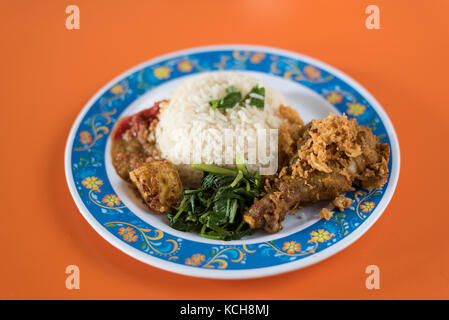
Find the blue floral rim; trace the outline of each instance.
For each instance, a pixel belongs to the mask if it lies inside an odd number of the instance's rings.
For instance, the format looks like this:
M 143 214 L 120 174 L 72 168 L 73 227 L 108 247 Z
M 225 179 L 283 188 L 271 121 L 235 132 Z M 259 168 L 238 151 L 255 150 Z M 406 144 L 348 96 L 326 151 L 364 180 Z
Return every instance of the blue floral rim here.
M 246 270 L 278 266 L 310 257 L 337 244 L 360 228 L 373 213 L 382 199 L 390 181 L 381 188 L 370 190 L 360 190 L 363 194 L 352 192 L 346 195 L 355 200 L 352 206 L 344 211 L 336 213 L 329 221 L 323 219 L 300 231 L 276 240 L 249 244 L 214 244 L 190 240 L 164 232 L 142 220 L 126 207 L 116 193 L 107 176 L 105 162 L 106 143 L 112 128 L 123 111 L 138 98 L 150 90 L 167 82 L 184 76 L 207 71 L 228 70 L 238 70 L 262 72 L 296 82 L 310 89 L 320 95 L 342 113 L 357 119 L 359 124 L 369 126 L 382 142 L 390 144 L 390 137 L 381 118 L 376 110 L 360 92 L 332 72 L 307 61 L 263 50 L 248 50 L 211 49 L 174 56 L 148 64 L 121 78 L 111 85 L 88 107 L 77 127 L 73 129 L 69 161 L 73 182 L 78 196 L 93 219 L 108 233 L 117 239 L 142 253 L 174 264 L 196 268 L 223 270 Z M 390 158 L 389 167 L 390 172 L 392 163 Z

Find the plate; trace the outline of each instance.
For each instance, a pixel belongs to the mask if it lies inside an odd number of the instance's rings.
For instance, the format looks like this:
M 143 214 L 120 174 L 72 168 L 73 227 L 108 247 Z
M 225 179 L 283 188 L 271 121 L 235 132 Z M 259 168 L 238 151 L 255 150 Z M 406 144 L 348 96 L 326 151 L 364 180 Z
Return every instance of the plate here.
M 83 216 L 98 233 L 115 247 L 144 263 L 169 271 L 192 276 L 212 278 L 253 278 L 277 274 L 301 268 L 321 261 L 340 251 L 355 241 L 369 229 L 383 213 L 394 192 L 399 175 L 400 157 L 398 141 L 393 127 L 387 115 L 378 102 L 359 84 L 343 73 L 324 63 L 303 55 L 275 48 L 243 45 L 227 45 L 194 48 L 162 56 L 139 65 L 117 77 L 100 90 L 86 105 L 77 118 L 69 134 L 65 154 L 65 171 L 68 185 L 75 202 Z M 136 196 L 116 174 L 110 162 L 110 132 L 118 118 L 152 106 L 154 101 L 169 98 L 171 92 L 187 77 L 203 72 L 222 70 L 250 73 L 282 92 L 289 102 L 299 113 L 305 122 L 327 116 L 329 112 L 344 113 L 351 118 L 356 118 L 359 124 L 369 126 L 382 142 L 389 143 L 391 150 L 389 165 L 390 175 L 387 183 L 381 188 L 370 190 L 360 190 L 363 194 L 352 192 L 346 195 L 355 200 L 351 207 L 342 212 L 338 212 L 328 221 L 319 218 L 320 204 L 302 210 L 296 215 L 286 217 L 283 230 L 275 234 L 265 234 L 260 231 L 247 238 L 228 242 L 206 239 L 192 233 L 180 232 L 169 227 L 165 216 L 150 213 Z

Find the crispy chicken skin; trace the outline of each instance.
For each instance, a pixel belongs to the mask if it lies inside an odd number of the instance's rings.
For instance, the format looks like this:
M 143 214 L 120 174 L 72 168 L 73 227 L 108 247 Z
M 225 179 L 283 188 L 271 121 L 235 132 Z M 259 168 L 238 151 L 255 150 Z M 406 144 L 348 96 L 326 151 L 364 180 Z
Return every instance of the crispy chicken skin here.
M 278 154 L 278 162 L 280 166 L 288 165 L 289 156 L 296 150 L 296 142 L 299 138 L 300 130 L 304 124 L 302 120 L 296 110 L 291 107 L 287 106 L 280 105 L 279 111 L 282 117 L 287 119 L 281 123 L 278 132 L 279 137 Z
M 354 201 L 355 200 L 353 200 L 342 195 L 340 195 L 334 199 L 331 205 L 332 208 L 336 208 L 341 212 L 342 212 L 346 209 L 349 208 Z
M 182 196 L 182 184 L 180 178 L 176 169 L 172 163 L 166 160 L 156 160 L 149 158 L 144 164 L 129 173 L 130 180 L 134 183 L 140 193 L 142 198 L 149 208 L 159 213 L 165 213 L 174 208 Z
M 304 205 L 322 200 L 331 200 L 346 192 L 353 190 L 353 186 L 360 186 L 367 189 L 381 186 L 387 181 L 388 173 L 389 146 L 379 142 L 368 127 L 358 125 L 355 119 L 348 119 L 345 115 L 341 117 L 331 114 L 326 118 L 322 120 L 314 120 L 304 126 L 286 129 L 294 141 L 288 145 L 290 153 L 285 166 L 275 175 L 265 180 L 265 189 L 266 193 L 261 199 L 255 200 L 254 204 L 244 213 L 244 220 L 254 229 L 261 228 L 270 233 L 275 233 L 282 229 L 281 223 L 284 219 L 286 213 L 294 211 L 300 205 Z

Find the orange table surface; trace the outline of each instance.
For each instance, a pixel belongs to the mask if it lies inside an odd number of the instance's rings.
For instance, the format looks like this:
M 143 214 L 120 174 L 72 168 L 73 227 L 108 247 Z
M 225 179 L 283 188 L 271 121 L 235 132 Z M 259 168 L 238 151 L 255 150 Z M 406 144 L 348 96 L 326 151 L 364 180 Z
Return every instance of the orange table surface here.
M 131 299 L 334 299 L 449 298 L 449 196 L 448 191 L 449 65 L 449 1 L 377 0 L 363 1 L 276 1 L 272 0 L 118 1 L 71 0 L 67 1 L 2 1 L 0 3 L 1 63 L 0 170 L 1 177 L 0 282 L 0 298 L 7 299 Z M 92 229 L 79 212 L 66 185 L 63 161 L 65 144 L 71 125 L 84 105 L 95 92 L 117 75 L 141 62 L 171 51 L 204 45 L 233 43 L 266 45 L 298 52 L 321 60 L 343 71 L 358 81 L 374 95 L 389 115 L 397 132 L 401 151 L 401 170 L 398 185 L 392 200 L 382 216 L 369 231 L 351 246 L 326 260 L 304 269 L 262 279 L 238 280 L 211 280 L 178 275 L 143 264 L 110 245 Z M 365 8 L 372 3 L 380 8 L 380 30 L 370 30 L 365 27 Z M 73 3 L 80 8 L 80 30 L 67 30 L 65 8 Z M 372 263 L 380 268 L 380 290 L 367 290 L 365 268 Z M 65 285 L 67 265 L 80 266 L 80 290 L 68 290 Z

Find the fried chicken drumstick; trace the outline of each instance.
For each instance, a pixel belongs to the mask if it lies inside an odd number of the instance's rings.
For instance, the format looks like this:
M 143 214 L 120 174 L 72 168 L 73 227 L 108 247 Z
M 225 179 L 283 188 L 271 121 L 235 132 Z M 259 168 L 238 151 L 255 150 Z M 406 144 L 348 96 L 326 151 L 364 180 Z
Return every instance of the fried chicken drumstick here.
M 388 178 L 388 162 L 390 151 L 388 144 L 380 143 L 377 138 L 368 127 L 358 125 L 355 119 L 348 119 L 345 115 L 341 117 L 331 114 L 326 118 L 322 120 L 314 120 L 304 126 L 291 128 L 286 131 L 294 134 L 291 138 L 293 151 L 287 158 L 285 166 L 274 176 L 267 179 L 265 185 L 266 194 L 260 199 L 256 200 L 253 204 L 244 214 L 244 220 L 254 229 L 261 228 L 270 233 L 275 233 L 282 229 L 281 223 L 284 219 L 286 213 L 296 211 L 298 207 L 322 200 L 330 200 L 344 193 L 354 190 L 353 186 L 360 186 L 366 189 L 383 186 Z

